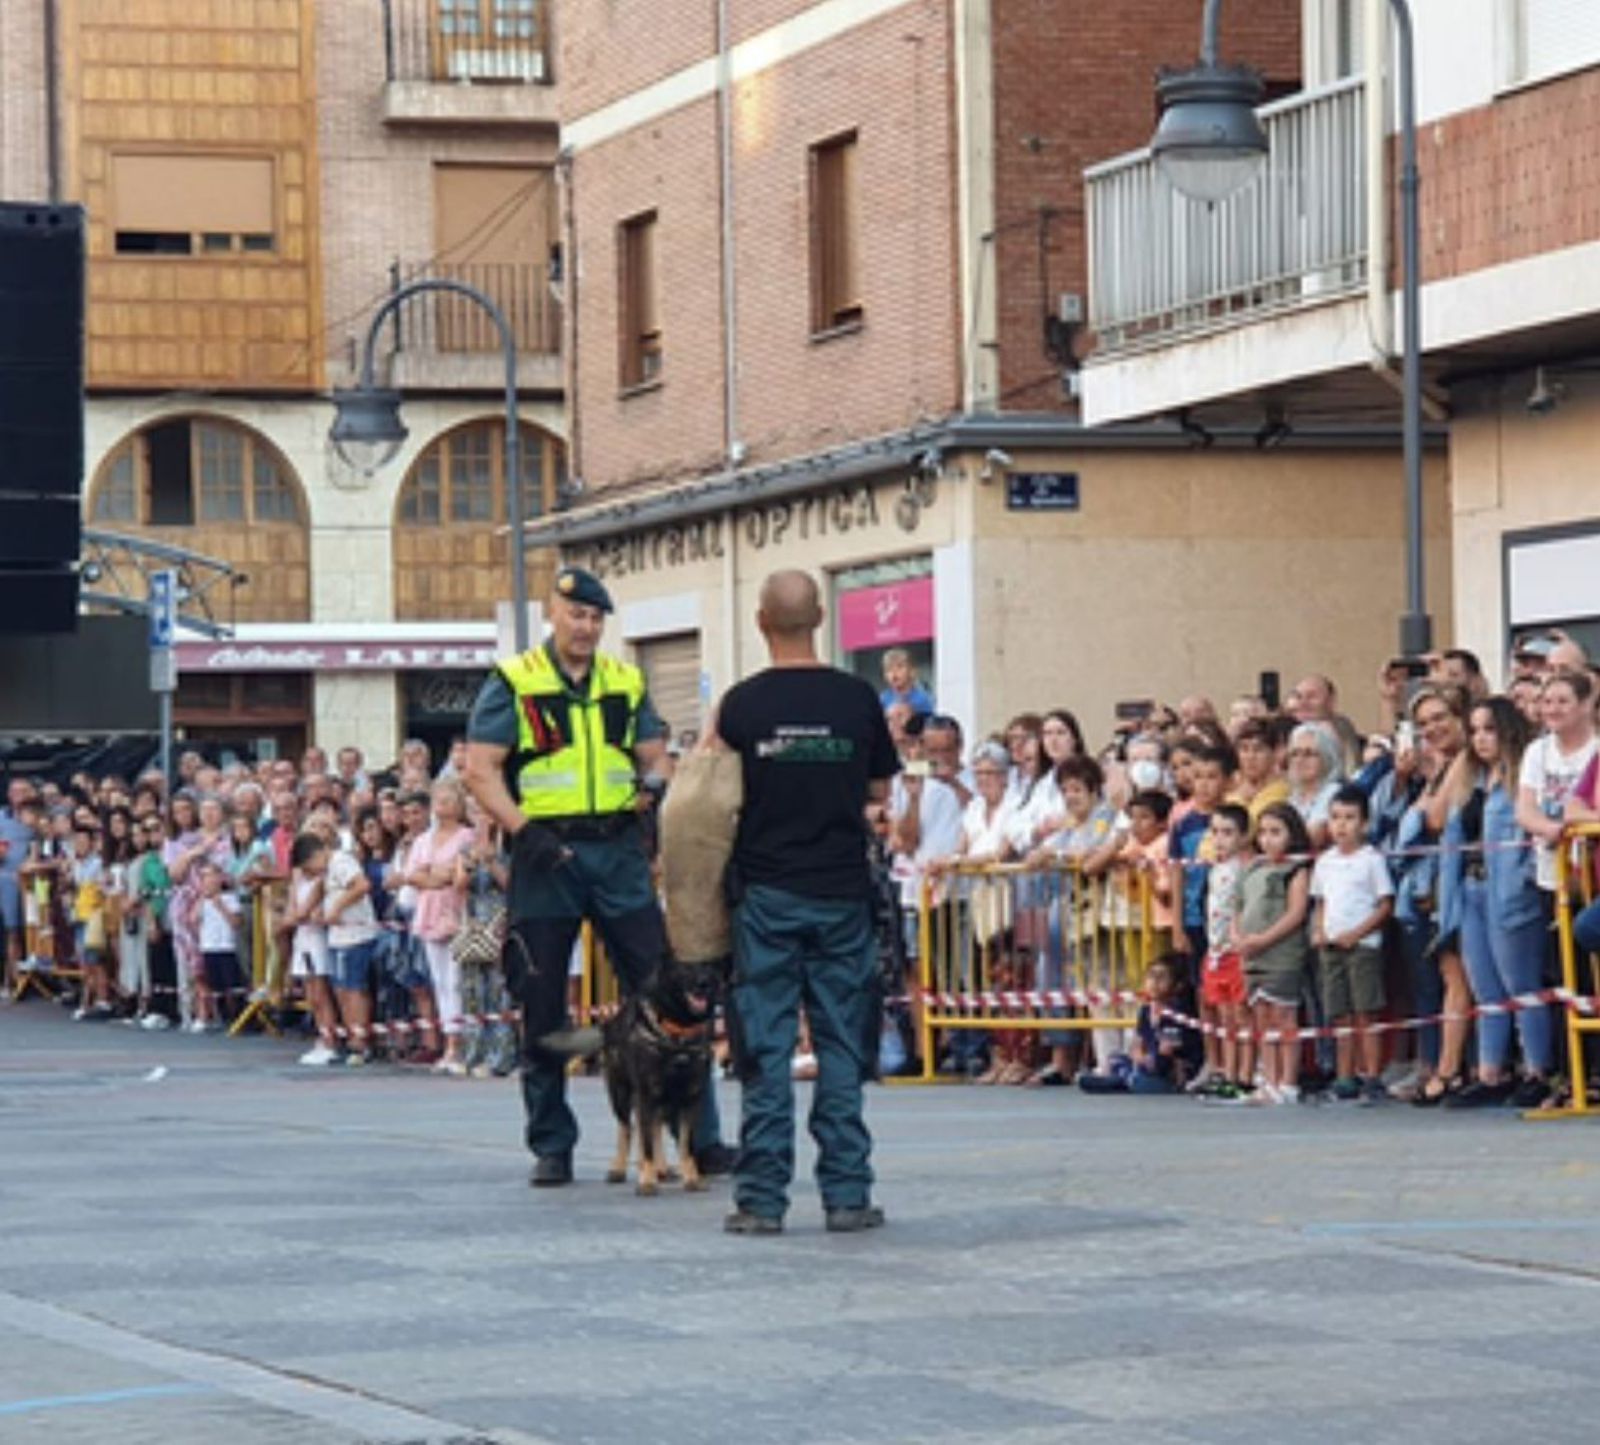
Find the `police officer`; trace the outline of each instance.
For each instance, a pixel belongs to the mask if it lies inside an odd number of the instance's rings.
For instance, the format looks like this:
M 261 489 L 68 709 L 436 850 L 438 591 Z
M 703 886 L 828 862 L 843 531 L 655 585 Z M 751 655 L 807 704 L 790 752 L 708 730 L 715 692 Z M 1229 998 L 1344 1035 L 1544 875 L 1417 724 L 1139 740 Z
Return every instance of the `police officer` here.
M 565 1026 L 569 956 L 585 918 L 595 924 L 625 992 L 638 991 L 668 952 L 636 809 L 637 776 L 662 767 L 667 729 L 651 704 L 641 670 L 598 650 L 606 615 L 614 609 L 608 591 L 592 573 L 570 566 L 558 572 L 550 608 L 551 636 L 540 646 L 501 662 L 482 687 L 469 720 L 465 781 L 472 794 L 511 840 L 512 863 L 508 902 L 507 977 L 522 1009 L 522 1082 L 528 1147 L 536 1157 L 530 1183 L 550 1187 L 570 1183 L 578 1125 L 565 1097 L 566 1059 L 542 1047 L 539 1040 Z M 706 1173 L 726 1172 L 729 1154 L 719 1143 L 714 1091 L 710 1088 L 695 1137 L 696 1156 Z
M 850 1232 L 882 1225 L 884 1213 L 871 1203 L 870 1137 L 863 1118 L 862 1082 L 875 1070 L 881 1008 L 865 807 L 884 798 L 899 761 L 876 693 L 868 683 L 821 663 L 814 642 L 823 615 L 816 583 L 807 572 L 783 571 L 766 578 L 757 618 L 773 665 L 729 690 L 718 709 L 717 736 L 742 756 L 744 795 L 731 863 L 735 888 L 733 984 L 730 1009 L 743 1085 L 740 1147 L 735 1170 L 735 1210 L 724 1223 L 731 1234 L 781 1233 L 794 1161 L 792 1062 L 800 1004 L 806 1007 L 818 1066 L 809 1125 L 819 1151 L 816 1173 L 829 1231 Z

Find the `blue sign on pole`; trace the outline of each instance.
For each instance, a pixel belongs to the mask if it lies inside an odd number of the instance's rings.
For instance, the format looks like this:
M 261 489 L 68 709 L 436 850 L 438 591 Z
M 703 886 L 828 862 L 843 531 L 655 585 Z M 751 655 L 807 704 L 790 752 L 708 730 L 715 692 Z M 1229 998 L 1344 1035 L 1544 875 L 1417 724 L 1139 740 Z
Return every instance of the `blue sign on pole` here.
M 152 651 L 170 650 L 174 644 L 176 604 L 176 573 L 170 570 L 161 570 L 151 574 L 149 580 L 149 645 Z

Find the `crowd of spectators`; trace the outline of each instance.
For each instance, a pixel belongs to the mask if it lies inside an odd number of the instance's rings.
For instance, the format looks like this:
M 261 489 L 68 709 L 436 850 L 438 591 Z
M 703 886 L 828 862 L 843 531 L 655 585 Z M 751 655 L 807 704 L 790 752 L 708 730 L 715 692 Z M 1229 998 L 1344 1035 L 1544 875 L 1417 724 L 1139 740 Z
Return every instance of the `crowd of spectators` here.
M 1035 1018 L 1060 1014 L 1061 988 L 1087 981 L 1082 894 L 1094 896 L 1095 958 L 1111 957 L 1130 920 L 1140 925 L 1139 1027 L 1094 1027 L 1122 1009 L 1083 1007 L 1081 1027 L 1054 1032 L 993 1027 L 944 1031 L 940 1064 L 990 1084 L 1081 1085 L 1092 1092 L 1180 1092 L 1261 1105 L 1291 1102 L 1315 1087 L 1319 1098 L 1458 1107 L 1555 1104 L 1582 1069 L 1565 1059 L 1559 1007 L 1521 1004 L 1560 977 L 1553 922 L 1557 856 L 1569 824 L 1600 820 L 1596 757 L 1597 674 L 1576 642 L 1554 633 L 1518 645 L 1506 691 L 1494 695 L 1477 657 L 1461 649 L 1382 668 L 1376 688 L 1381 728 L 1363 735 L 1342 712 L 1333 680 L 1307 675 L 1276 707 L 1260 696 L 1123 705 L 1112 741 L 1093 751 L 1070 709 L 1023 713 L 972 746 L 959 720 L 939 711 L 902 653 L 886 658 L 883 704 L 904 763 L 881 822 L 914 952 L 923 935 L 914 922 L 925 892 L 937 915 L 931 951 L 945 950 L 940 967 L 977 997 L 1021 990 Z M 1578 913 L 1578 947 L 1600 952 L 1600 904 Z M 1336 1037 L 1302 1041 L 1296 1031 L 1329 1026 Z
M 201 1033 L 229 1028 L 246 1009 L 266 1010 L 273 1025 L 288 1021 L 290 1001 L 304 1005 L 316 1032 L 301 1064 L 359 1066 L 381 1056 L 455 1075 L 504 1075 L 515 1067 L 516 1051 L 499 963 L 507 861 L 496 829 L 477 812 L 458 779 L 466 745 L 456 742 L 436 776 L 427 744 L 412 740 L 392 767 L 369 771 L 360 750 L 308 748 L 300 759 L 212 765 L 197 750 L 182 753 L 171 788 L 157 770 L 135 778 L 75 776 L 65 786 L 12 777 L 0 821 L 0 903 L 6 946 L 4 997 L 8 1003 L 35 990 L 73 1006 L 75 1019 Z

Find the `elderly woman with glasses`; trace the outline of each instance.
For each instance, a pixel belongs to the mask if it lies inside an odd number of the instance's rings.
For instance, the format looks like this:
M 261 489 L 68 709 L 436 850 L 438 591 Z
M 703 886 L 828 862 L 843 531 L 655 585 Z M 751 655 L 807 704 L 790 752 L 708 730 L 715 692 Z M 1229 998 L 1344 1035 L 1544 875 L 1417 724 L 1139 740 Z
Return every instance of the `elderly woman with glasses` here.
M 1328 819 L 1331 801 L 1339 786 L 1343 755 L 1342 746 L 1333 728 L 1322 721 L 1298 724 L 1290 735 L 1287 752 L 1288 800 L 1304 821 L 1314 849 L 1320 852 L 1329 842 Z

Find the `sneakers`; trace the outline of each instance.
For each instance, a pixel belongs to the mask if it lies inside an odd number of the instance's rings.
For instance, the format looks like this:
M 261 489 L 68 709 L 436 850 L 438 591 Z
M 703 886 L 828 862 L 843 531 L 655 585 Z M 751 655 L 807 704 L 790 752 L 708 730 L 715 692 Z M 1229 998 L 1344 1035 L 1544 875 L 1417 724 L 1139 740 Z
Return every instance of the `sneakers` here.
M 344 1059 L 345 1066 L 351 1068 L 363 1067 L 370 1063 L 372 1057 L 370 1053 L 365 1051 L 350 1051 Z
M 1389 1097 L 1388 1092 L 1380 1078 L 1374 1077 L 1361 1081 L 1359 1102 L 1364 1105 L 1371 1106 L 1386 1102 Z
M 338 1053 L 320 1041 L 309 1050 L 300 1056 L 298 1062 L 302 1065 L 314 1067 L 326 1066 L 335 1063 L 339 1057 Z
M 831 1208 L 825 1210 L 825 1228 L 827 1232 L 852 1233 L 883 1227 L 886 1222 L 883 1208 L 873 1205 Z
M 1353 1076 L 1335 1080 L 1328 1091 L 1329 1097 L 1335 1101 L 1350 1102 L 1357 1100 L 1363 1095 L 1361 1081 Z
M 1531 1109 L 1540 1107 L 1551 1094 L 1551 1086 L 1546 1079 L 1536 1076 L 1530 1076 L 1523 1079 L 1510 1094 L 1508 1102 L 1512 1107 L 1520 1109 Z
M 784 1232 L 784 1222 L 781 1216 L 759 1214 L 739 1208 L 725 1217 L 724 1232 L 736 1235 L 778 1235 Z M 829 1211 L 830 1220 L 836 1211 Z
M 158 1031 L 170 1029 L 173 1025 L 171 1020 L 166 1014 L 151 1012 L 139 1019 L 138 1024 L 141 1029 L 148 1031 Z

